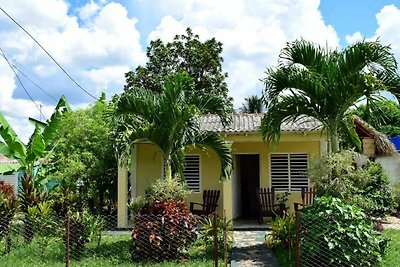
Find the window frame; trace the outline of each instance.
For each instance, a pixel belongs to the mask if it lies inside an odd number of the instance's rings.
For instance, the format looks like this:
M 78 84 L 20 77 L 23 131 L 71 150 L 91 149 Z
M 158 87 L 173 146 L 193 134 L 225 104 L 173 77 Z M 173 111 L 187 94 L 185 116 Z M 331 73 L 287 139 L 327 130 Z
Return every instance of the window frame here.
M 279 189 L 275 191 L 277 192 L 288 192 L 293 193 L 300 192 L 300 190 L 292 190 L 292 184 L 291 169 L 291 165 L 290 156 L 293 155 L 301 155 L 305 154 L 306 155 L 307 163 L 307 171 L 309 168 L 310 160 L 310 156 L 308 152 L 272 152 L 274 153 L 269 153 L 268 159 L 269 167 L 269 186 L 272 187 L 272 167 L 271 156 L 274 155 L 286 155 L 288 158 L 288 164 L 287 168 L 288 172 L 288 188 L 287 190 L 283 190 Z M 307 188 L 310 184 L 310 181 L 308 175 L 307 176 Z

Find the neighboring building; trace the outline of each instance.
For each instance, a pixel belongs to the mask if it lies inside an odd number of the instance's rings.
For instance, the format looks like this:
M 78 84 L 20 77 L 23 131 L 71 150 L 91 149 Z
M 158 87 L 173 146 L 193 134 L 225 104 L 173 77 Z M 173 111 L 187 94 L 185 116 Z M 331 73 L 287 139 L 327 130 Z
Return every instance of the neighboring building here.
M 13 173 L 6 175 L 1 175 L 0 173 L 0 180 L 5 181 L 5 182 L 13 185 L 15 195 L 19 194 L 18 193 L 18 172 L 13 172 Z M 8 167 L 13 167 L 19 164 L 18 163 L 16 160 L 14 160 L 10 159 L 1 154 L 0 155 L 0 169 L 11 169 Z
M 385 134 L 378 132 L 375 128 L 368 124 L 359 117 L 355 117 L 355 122 L 356 130 L 363 143 L 363 153 L 369 157 L 375 159 L 375 161 L 380 163 L 388 175 L 390 179 L 390 183 L 393 185 L 400 180 L 400 156 L 397 152 L 397 150 L 393 143 L 389 140 Z
M 189 187 L 193 192 L 187 201 L 202 202 L 202 193 L 204 189 L 217 189 L 221 191 L 218 209 L 220 215 L 224 209 L 228 219 L 240 217 L 256 217 L 257 208 L 256 188 L 273 186 L 280 191 L 288 191 L 292 193 L 289 199 L 289 207 L 293 207 L 292 203 L 300 201 L 299 188 L 310 185 L 306 173 L 309 162 L 312 157 L 320 157 L 327 152 L 327 137 L 322 131 L 321 123 L 311 118 L 302 118 L 293 123 L 281 125 L 281 138 L 279 144 L 272 148 L 262 139 L 259 129 L 263 114 L 233 114 L 231 127 L 224 128 L 219 117 L 215 115 L 206 115 L 201 118 L 201 126 L 203 130 L 217 132 L 225 139 L 232 142 L 232 150 L 234 167 L 231 179 L 220 182 L 220 162 L 215 152 L 211 150 L 192 149 L 187 151 L 185 176 Z M 132 153 L 132 165 L 130 181 L 131 187 L 131 197 L 143 195 L 145 189 L 162 176 L 163 168 L 163 162 L 161 153 L 155 145 L 148 143 L 135 144 Z M 127 227 L 128 215 L 126 206 L 128 193 L 128 175 L 126 169 L 120 169 L 118 177 L 118 227 Z

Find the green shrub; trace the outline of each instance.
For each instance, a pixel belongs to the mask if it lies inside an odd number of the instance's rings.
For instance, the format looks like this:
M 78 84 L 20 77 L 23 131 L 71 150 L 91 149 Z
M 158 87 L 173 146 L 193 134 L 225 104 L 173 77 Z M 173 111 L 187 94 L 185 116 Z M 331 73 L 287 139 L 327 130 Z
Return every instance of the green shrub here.
M 282 247 L 288 247 L 293 248 L 295 240 L 295 217 L 293 213 L 289 214 L 290 213 L 285 213 L 283 217 L 276 217 L 274 221 L 272 222 L 271 227 L 271 233 L 266 236 L 266 242 L 267 246 L 271 248 Z
M 145 193 L 148 203 L 151 203 L 157 200 L 162 201 L 176 200 L 177 201 L 183 200 L 190 194 L 190 190 L 188 190 L 186 184 L 182 183 L 177 177 L 172 179 L 158 179 L 147 189 Z
M 148 202 L 149 201 L 145 198 L 141 196 L 137 196 L 137 197 L 131 200 L 128 204 L 128 208 L 130 211 L 132 215 L 136 215 Z
M 316 263 L 321 264 L 322 259 L 327 266 L 373 266 L 380 261 L 385 249 L 387 245 L 387 240 L 378 232 L 373 229 L 372 222 L 365 215 L 360 208 L 353 205 L 346 204 L 339 199 L 330 197 L 321 197 L 315 201 L 313 205 L 306 206 L 301 213 L 301 236 L 302 258 L 307 259 L 308 263 Z
M 397 181 L 394 186 L 393 193 L 394 200 L 395 202 L 395 207 L 397 211 L 397 214 L 400 214 L 400 181 Z
M 157 200 L 153 202 L 146 204 L 134 218 L 134 226 L 132 232 L 132 243 L 130 247 L 131 258 L 135 261 L 142 261 L 161 262 L 167 260 L 179 259 L 183 257 L 188 247 L 194 242 L 196 236 L 195 229 L 196 221 L 193 216 L 187 208 L 185 201 L 174 201 L 176 200 L 163 201 Z
M 343 152 L 330 154 L 320 159 L 315 159 L 311 161 L 309 172 L 309 177 L 315 188 L 317 195 L 322 196 L 330 196 L 339 198 L 347 203 L 361 207 L 368 216 L 377 217 L 383 217 L 393 211 L 395 204 L 389 184 L 389 180 L 383 169 L 379 163 L 369 162 L 363 167 L 356 167 L 355 160 L 361 156 L 352 151 L 341 151 Z

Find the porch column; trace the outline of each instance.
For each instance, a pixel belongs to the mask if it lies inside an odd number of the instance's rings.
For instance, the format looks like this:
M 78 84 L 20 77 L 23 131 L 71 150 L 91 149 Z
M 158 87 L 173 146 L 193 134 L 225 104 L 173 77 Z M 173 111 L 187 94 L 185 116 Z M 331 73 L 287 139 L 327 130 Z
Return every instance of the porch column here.
M 132 199 L 136 198 L 137 194 L 137 145 L 133 145 L 131 149 L 131 156 L 132 154 L 131 161 L 131 169 L 130 182 L 131 186 L 130 191 L 131 199 Z
M 233 211 L 232 187 L 232 179 L 228 179 L 221 183 L 223 183 L 223 188 L 222 192 L 223 200 L 223 210 L 220 211 L 222 214 L 224 209 L 226 212 L 226 216 L 227 220 L 231 220 L 233 215 Z
M 119 161 L 118 172 L 118 207 L 117 212 L 118 218 L 117 223 L 117 227 L 122 228 L 127 227 L 128 223 L 128 210 L 127 206 L 128 186 L 128 173 L 127 168 L 125 165 L 121 165 Z

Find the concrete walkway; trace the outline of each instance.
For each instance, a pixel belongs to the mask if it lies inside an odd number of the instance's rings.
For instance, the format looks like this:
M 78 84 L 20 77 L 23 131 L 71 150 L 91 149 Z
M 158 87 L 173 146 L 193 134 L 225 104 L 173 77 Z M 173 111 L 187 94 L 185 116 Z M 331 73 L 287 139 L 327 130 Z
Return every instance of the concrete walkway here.
M 265 234 L 269 231 L 265 230 L 234 230 L 234 246 L 232 254 L 231 267 L 242 266 L 257 266 L 274 267 L 278 267 L 278 264 L 272 252 L 266 247 L 265 242 Z

